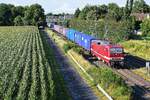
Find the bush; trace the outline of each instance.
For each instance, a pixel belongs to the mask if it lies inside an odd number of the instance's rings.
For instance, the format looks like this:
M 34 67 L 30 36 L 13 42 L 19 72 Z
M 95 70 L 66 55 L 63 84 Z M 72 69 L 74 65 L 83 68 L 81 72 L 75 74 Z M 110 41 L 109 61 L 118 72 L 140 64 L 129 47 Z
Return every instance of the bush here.
M 73 49 L 76 53 L 81 54 L 83 54 L 84 51 L 82 47 L 76 46 L 74 46 Z
M 145 19 L 141 24 L 141 29 L 143 33 L 143 36 L 150 36 L 150 19 Z
M 65 53 L 67 53 L 67 51 L 76 46 L 75 45 L 75 44 L 71 42 L 67 42 L 69 43 L 63 45 L 63 50 L 64 48 Z
M 84 50 L 82 49 L 84 48 L 80 47 L 72 42 L 68 42 L 67 44 L 64 44 L 63 48 L 66 54 L 68 50 L 73 49 L 76 53 L 81 54 L 82 54 Z
M 112 85 L 117 89 L 116 93 L 113 94 L 122 95 L 127 95 L 125 94 L 131 93 L 131 89 L 126 85 L 123 79 L 119 76 L 112 72 L 112 70 L 107 68 L 92 68 L 92 69 L 87 72 L 90 73 L 94 79 L 95 80 L 95 84 L 101 83 L 99 84 L 101 84 L 103 88 L 107 88 L 111 85 Z
M 63 48 L 65 52 L 66 54 L 69 49 L 70 49 L 68 45 L 66 44 L 64 44 Z

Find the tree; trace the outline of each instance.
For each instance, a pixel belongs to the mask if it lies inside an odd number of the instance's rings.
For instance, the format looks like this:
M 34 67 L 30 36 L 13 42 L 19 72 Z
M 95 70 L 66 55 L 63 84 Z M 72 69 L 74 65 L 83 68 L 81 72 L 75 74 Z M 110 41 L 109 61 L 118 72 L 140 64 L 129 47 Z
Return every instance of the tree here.
M 11 10 L 9 5 L 4 4 L 0 4 L 0 25 L 12 25 L 12 15 Z
M 15 6 L 17 7 L 12 7 L 11 12 L 12 10 L 12 14 L 14 18 L 18 16 L 19 16 L 23 17 L 24 15 L 25 8 L 21 6 Z
M 49 13 L 45 16 L 52 16 L 54 14 L 51 13 Z
M 33 14 L 31 10 L 30 11 L 30 7 L 29 6 L 25 12 L 23 20 L 24 25 L 32 25 Z
M 87 5 L 86 5 L 80 13 L 79 15 L 79 19 L 86 19 L 87 13 L 91 10 L 91 6 Z
M 112 42 L 115 43 L 129 39 L 129 36 L 132 34 L 130 34 L 132 29 L 131 28 L 130 23 L 131 25 L 131 22 L 126 20 L 118 22 L 117 22 L 114 20 L 105 20 L 105 23 L 107 23 L 107 34 L 104 35 L 104 38 L 106 38 Z
M 121 19 L 123 15 L 123 9 L 118 6 L 118 5 L 114 3 L 110 3 L 108 6 L 108 17 L 116 20 L 117 21 L 121 20 Z
M 133 12 L 136 13 L 146 13 L 150 12 L 149 7 L 144 0 L 135 0 L 134 4 L 133 5 Z
M 23 24 L 23 20 L 21 16 L 20 15 L 18 16 L 14 19 L 14 25 L 17 26 L 22 26 Z
M 144 36 L 148 36 L 149 35 L 150 37 L 150 19 L 145 19 L 141 24 L 141 29 L 143 33 Z
M 81 12 L 79 8 L 77 8 L 77 10 L 75 12 L 74 17 L 77 18 L 78 18 L 78 17 L 80 13 Z
M 38 25 L 39 21 L 41 24 L 41 22 L 45 23 L 45 19 L 44 10 L 39 4 L 35 4 L 31 5 L 29 8 L 28 6 L 26 12 L 25 10 L 24 23 L 26 25 Z
M 97 20 L 97 16 L 96 18 L 97 14 L 96 10 L 92 10 L 88 12 L 86 18 L 88 20 Z
M 24 25 L 38 25 L 39 22 L 45 23 L 45 19 L 44 10 L 39 4 L 34 4 L 30 6 L 26 6 L 24 7 L 20 6 L 16 6 L 16 7 L 13 5 L 9 4 L 5 4 L 1 3 L 0 6 L 0 25 L 6 26 L 7 25 L 18 25 L 18 20 L 22 21 L 21 20 L 22 18 Z
M 124 11 L 124 15 L 125 19 L 128 19 L 129 18 L 132 11 L 133 5 L 133 1 L 135 0 L 127 0 L 127 1 Z
M 106 5 L 102 5 L 98 7 L 98 12 L 99 18 L 104 18 L 108 12 L 108 7 Z

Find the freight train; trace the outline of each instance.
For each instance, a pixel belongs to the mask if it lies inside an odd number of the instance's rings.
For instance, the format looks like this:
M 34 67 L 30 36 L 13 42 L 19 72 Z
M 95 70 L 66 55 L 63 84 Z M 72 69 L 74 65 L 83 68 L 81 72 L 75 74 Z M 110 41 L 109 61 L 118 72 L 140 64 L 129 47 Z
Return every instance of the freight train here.
M 122 46 L 118 45 L 111 44 L 109 41 L 103 40 L 98 39 L 90 35 L 78 31 L 73 29 L 65 28 L 63 26 L 57 25 L 52 25 L 51 29 L 52 29 L 58 33 L 61 34 L 69 40 L 75 43 L 91 53 L 93 57 L 94 56 L 96 57 L 100 60 L 101 60 L 110 66 L 113 66 L 117 64 L 118 65 L 124 66 L 124 51 Z

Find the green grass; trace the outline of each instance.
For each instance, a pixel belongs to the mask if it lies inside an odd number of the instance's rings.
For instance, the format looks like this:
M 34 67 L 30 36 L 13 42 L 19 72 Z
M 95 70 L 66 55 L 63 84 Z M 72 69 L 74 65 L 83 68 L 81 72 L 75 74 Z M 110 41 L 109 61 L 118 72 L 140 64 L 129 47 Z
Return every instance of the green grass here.
M 148 39 L 147 41 L 143 40 L 130 40 L 128 41 L 127 41 L 120 43 L 125 49 L 125 51 L 131 54 L 142 58 L 148 60 L 150 60 L 150 42 Z
M 150 82 L 150 74 L 149 72 L 149 76 L 147 70 L 146 71 L 146 67 L 142 68 L 141 68 L 133 70 L 133 72 L 142 77 L 146 80 Z

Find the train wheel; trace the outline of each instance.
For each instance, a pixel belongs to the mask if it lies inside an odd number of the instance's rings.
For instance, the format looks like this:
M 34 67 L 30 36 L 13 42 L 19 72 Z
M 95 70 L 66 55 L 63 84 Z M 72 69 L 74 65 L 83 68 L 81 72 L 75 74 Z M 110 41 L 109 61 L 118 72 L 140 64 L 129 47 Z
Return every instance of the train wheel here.
M 114 62 L 110 62 L 110 67 L 114 67 L 113 68 L 115 67 L 115 63 Z
M 109 65 L 107 66 L 111 67 L 111 62 L 110 62 L 106 64 Z
M 125 65 L 125 63 L 124 62 L 120 62 L 120 65 L 123 69 Z

